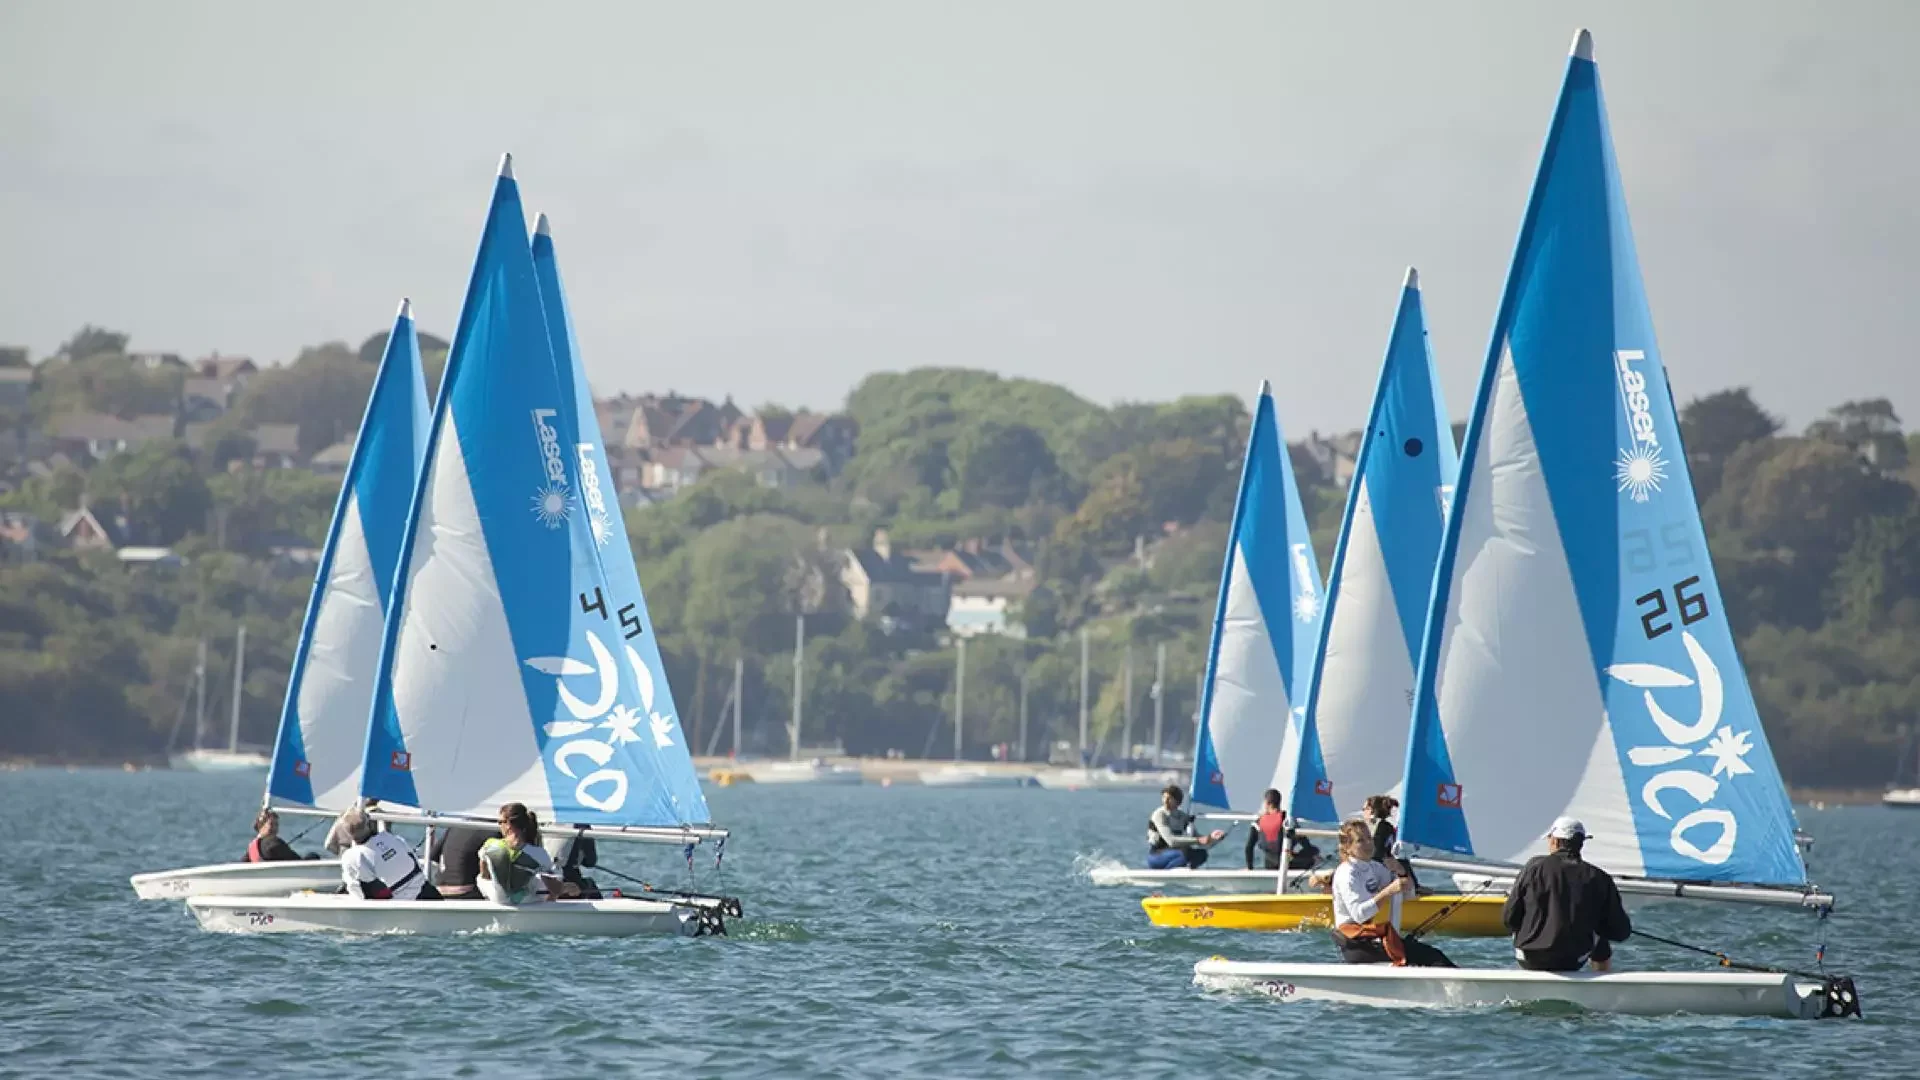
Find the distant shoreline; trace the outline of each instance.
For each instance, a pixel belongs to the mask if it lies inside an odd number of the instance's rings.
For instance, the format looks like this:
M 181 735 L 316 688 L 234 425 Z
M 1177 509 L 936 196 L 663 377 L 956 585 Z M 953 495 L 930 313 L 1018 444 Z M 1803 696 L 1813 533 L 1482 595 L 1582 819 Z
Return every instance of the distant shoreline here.
M 42 757 L 0 756 L 0 771 L 16 771 L 32 768 L 77 768 L 128 771 L 170 770 L 166 756 L 126 758 L 50 755 Z M 918 759 L 860 758 L 836 755 L 825 758 L 831 764 L 856 766 L 870 779 L 917 777 L 919 771 L 955 764 L 950 758 Z M 1886 790 L 1882 788 L 1820 788 L 1789 785 L 1790 798 L 1796 805 L 1828 806 L 1878 805 Z M 965 766 L 1004 772 L 1039 771 L 1063 767 L 1036 762 L 966 761 Z M 727 768 L 735 763 L 730 758 L 701 756 L 694 759 L 698 769 Z M 740 764 L 763 764 L 784 759 L 766 758 Z

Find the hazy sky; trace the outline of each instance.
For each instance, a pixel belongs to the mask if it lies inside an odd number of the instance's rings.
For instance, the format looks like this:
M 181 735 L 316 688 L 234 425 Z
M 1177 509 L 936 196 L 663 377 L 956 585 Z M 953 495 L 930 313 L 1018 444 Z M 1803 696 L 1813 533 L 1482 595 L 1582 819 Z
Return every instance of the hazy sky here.
M 797 2 L 570 5 L 13 2 L 0 6 L 0 339 L 45 352 L 87 320 L 132 332 L 136 346 L 287 360 L 305 343 L 365 337 L 409 294 L 426 329 L 452 330 L 499 152 L 513 150 L 529 210 L 549 210 L 587 365 L 597 390 L 668 390 L 831 407 L 867 372 L 930 364 L 974 366 L 1061 382 L 1099 402 L 1276 386 L 1289 433 L 1361 424 L 1405 266 L 1422 269 L 1433 343 L 1453 414 L 1464 417 L 1573 30 L 1591 26 L 1659 337 L 1680 396 L 1743 383 L 1798 426 L 1846 397 L 1886 395 L 1920 427 L 1920 119 L 1917 3 L 1453 3 Z

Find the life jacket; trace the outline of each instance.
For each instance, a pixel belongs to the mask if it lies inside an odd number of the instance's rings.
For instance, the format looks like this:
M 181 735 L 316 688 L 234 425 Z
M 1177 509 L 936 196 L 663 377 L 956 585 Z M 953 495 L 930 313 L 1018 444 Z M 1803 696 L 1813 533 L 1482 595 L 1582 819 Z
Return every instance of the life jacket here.
M 1263 812 L 1254 823 L 1259 836 L 1258 845 L 1263 852 L 1277 860 L 1284 854 L 1286 817 L 1283 811 Z
M 265 861 L 261 848 L 261 840 L 257 835 L 248 846 L 245 862 L 256 863 Z
M 410 868 L 396 879 L 389 882 L 383 875 L 372 881 L 361 881 L 360 886 L 364 899 L 394 899 L 397 891 L 417 877 L 423 876 L 423 866 L 405 843 L 383 831 L 368 839 L 366 846 L 402 851 L 409 856 Z M 381 842 L 381 837 L 389 837 L 389 841 Z M 378 861 L 385 862 L 385 855 Z M 377 868 L 377 875 L 384 868 Z
M 522 849 L 513 846 L 503 839 L 495 838 L 487 841 L 481 849 L 480 858 L 488 866 L 489 876 L 505 890 L 511 903 L 521 903 L 528 899 L 541 865 Z

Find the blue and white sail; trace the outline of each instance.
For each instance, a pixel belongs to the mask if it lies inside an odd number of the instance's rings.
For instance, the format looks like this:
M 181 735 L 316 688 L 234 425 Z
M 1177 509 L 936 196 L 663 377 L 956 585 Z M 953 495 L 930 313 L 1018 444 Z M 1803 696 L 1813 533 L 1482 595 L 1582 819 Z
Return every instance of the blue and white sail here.
M 1408 842 L 1510 864 L 1545 849 L 1542 835 L 1558 814 L 1581 818 L 1590 832 L 1586 857 L 1613 872 L 1664 879 L 1793 885 L 1805 883 L 1788 796 L 1773 760 L 1721 602 L 1640 275 L 1589 38 L 1583 30 L 1575 42 L 1497 317 L 1471 420 L 1429 613 L 1407 768 L 1402 837 Z
M 576 357 L 555 357 L 556 341 L 573 351 L 554 273 L 549 297 L 544 294 L 509 157 L 503 161 L 445 374 L 386 629 L 382 671 L 369 731 L 362 789 L 366 795 L 439 813 L 490 818 L 505 801 L 522 801 L 547 821 L 600 826 L 684 826 L 706 823 L 708 815 L 663 675 L 608 477 L 601 477 L 602 448 Z
M 1258 393 L 1225 559 L 1204 683 L 1191 788 L 1194 802 L 1244 811 L 1259 809 L 1263 790 L 1275 784 L 1281 761 L 1299 725 L 1295 702 L 1303 702 L 1316 644 L 1322 603 L 1322 581 L 1288 451 L 1277 420 L 1270 384 L 1263 381 Z
M 356 801 L 368 718 L 379 673 L 380 645 L 387 601 L 398 565 L 411 501 L 424 456 L 430 417 L 418 344 L 409 301 L 403 300 L 379 366 L 329 529 L 293 659 L 267 789 L 269 801 L 338 810 Z
M 1286 786 L 1288 812 L 1307 821 L 1333 822 L 1360 811 L 1368 795 L 1399 792 L 1414 697 L 1417 659 L 1447 510 L 1458 471 L 1458 456 L 1428 344 L 1417 272 L 1409 268 L 1400 296 L 1386 354 L 1361 446 L 1328 579 L 1326 605 L 1298 752 Z

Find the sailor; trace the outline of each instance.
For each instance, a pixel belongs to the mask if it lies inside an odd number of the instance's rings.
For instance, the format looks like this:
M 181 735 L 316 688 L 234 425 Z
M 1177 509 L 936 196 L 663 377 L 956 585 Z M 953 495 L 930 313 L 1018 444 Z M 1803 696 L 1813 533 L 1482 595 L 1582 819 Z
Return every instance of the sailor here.
M 440 895 L 426 880 L 423 866 L 407 842 L 391 832 L 378 830 L 374 819 L 363 809 L 355 808 L 342 815 L 341 820 L 353 842 L 341 855 L 343 890 L 348 895 L 370 900 L 438 900 Z
M 597 868 L 597 845 L 595 840 L 581 828 L 561 838 L 555 857 L 562 879 L 577 886 L 581 897 L 597 900 L 600 896 L 596 881 L 584 875 L 583 869 Z
M 1341 861 L 1332 878 L 1333 938 L 1344 962 L 1358 964 L 1389 962 L 1396 966 L 1455 967 L 1442 951 L 1416 939 L 1402 938 L 1392 918 L 1374 922 L 1383 905 L 1412 892 L 1412 880 L 1396 874 L 1374 858 L 1372 831 L 1363 821 L 1348 821 L 1340 828 L 1339 845 Z
M 1267 789 L 1263 795 L 1263 808 L 1249 832 L 1245 849 L 1246 869 L 1253 870 L 1255 850 L 1262 852 L 1264 870 L 1279 870 L 1284 860 L 1288 869 L 1311 869 L 1319 858 L 1319 849 L 1309 841 L 1299 837 L 1287 826 L 1285 813 L 1281 808 L 1282 797 L 1277 789 Z
M 323 845 L 324 849 L 330 854 L 337 855 L 341 854 L 354 843 L 348 818 L 357 811 L 370 811 L 377 806 L 377 799 L 365 798 L 359 806 L 351 806 L 339 815 L 330 828 Z
M 279 818 L 275 811 L 263 808 L 253 821 L 257 836 L 250 842 L 246 855 L 245 862 L 297 861 L 302 858 L 287 842 L 278 836 Z
M 1548 833 L 1549 853 L 1531 859 L 1516 877 L 1503 909 L 1503 924 L 1513 933 L 1516 958 L 1523 969 L 1572 973 L 1590 962 L 1594 971 L 1611 971 L 1612 943 L 1626 941 L 1633 931 L 1616 884 L 1607 872 L 1583 861 L 1581 853 L 1587 834 L 1582 822 L 1565 816 L 1556 819 Z
M 537 817 L 522 802 L 504 804 L 499 811 L 500 838 L 487 840 L 481 848 L 479 874 L 476 884 L 487 899 L 504 904 L 515 904 L 578 896 L 578 887 L 563 881 L 556 875 L 552 858 L 541 845 Z
M 1180 809 L 1184 799 L 1184 792 L 1178 784 L 1172 784 L 1163 789 L 1162 805 L 1151 813 L 1147 832 L 1149 851 L 1146 862 L 1147 868 L 1157 870 L 1180 868 L 1194 869 L 1204 865 L 1208 856 L 1207 848 L 1225 838 L 1224 830 L 1215 830 L 1203 838 L 1193 833 L 1193 815 Z
M 1398 876 L 1404 877 L 1413 882 L 1412 888 L 1418 891 L 1419 887 L 1412 865 L 1398 856 L 1397 828 L 1390 819 L 1400 803 L 1395 797 L 1382 794 L 1367 797 L 1363 809 L 1363 819 L 1372 831 L 1374 856 Z
M 476 884 L 479 875 L 480 851 L 487 840 L 500 838 L 498 831 L 481 828 L 446 828 L 436 831 L 429 845 L 428 860 L 434 874 L 434 883 L 443 899 L 479 900 L 484 898 Z

